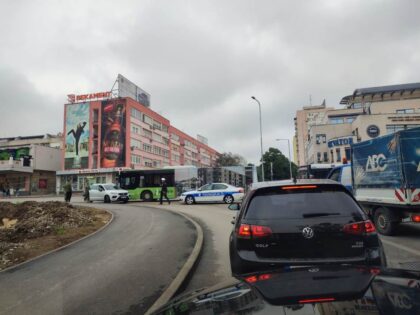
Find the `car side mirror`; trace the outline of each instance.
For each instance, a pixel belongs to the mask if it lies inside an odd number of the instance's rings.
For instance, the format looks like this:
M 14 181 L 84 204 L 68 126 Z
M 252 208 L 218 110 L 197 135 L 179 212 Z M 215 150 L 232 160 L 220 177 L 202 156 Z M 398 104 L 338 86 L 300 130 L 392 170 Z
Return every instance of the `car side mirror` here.
M 239 203 L 233 203 L 229 205 L 228 208 L 230 210 L 234 211 L 238 211 L 240 210 L 240 206 Z

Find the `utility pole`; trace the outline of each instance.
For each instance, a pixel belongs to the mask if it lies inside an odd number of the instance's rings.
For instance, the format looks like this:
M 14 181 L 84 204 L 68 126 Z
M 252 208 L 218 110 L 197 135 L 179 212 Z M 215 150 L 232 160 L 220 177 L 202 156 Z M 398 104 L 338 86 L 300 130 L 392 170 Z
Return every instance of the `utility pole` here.
M 265 181 L 264 174 L 264 168 L 263 151 L 263 146 L 262 129 L 262 119 L 261 108 L 261 104 L 259 100 L 254 96 L 250 97 L 255 100 L 258 103 L 259 107 L 259 113 L 260 131 L 260 138 L 261 156 L 261 165 L 262 177 L 262 181 Z

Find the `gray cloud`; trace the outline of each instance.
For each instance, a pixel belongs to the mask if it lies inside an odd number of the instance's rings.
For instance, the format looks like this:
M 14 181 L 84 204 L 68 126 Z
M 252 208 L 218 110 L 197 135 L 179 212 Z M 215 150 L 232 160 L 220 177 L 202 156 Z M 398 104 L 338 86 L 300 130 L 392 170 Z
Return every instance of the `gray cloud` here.
M 4 47 L 0 52 L 0 67 L 5 66 L 10 70 L 0 72 L 1 125 L 11 134 L 38 133 L 44 128 L 54 132 L 62 123 L 62 108 L 67 92 L 81 93 L 109 89 L 118 72 L 123 74 L 152 94 L 152 108 L 168 117 L 175 126 L 193 135 L 197 133 L 205 135 L 218 150 L 236 152 L 255 162 L 259 157 L 258 106 L 249 96 L 254 95 L 263 103 L 264 147 L 277 146 L 286 151 L 286 144 L 274 142 L 276 138 L 291 138 L 294 132 L 293 119 L 296 109 L 308 104 L 310 93 L 314 103 L 321 103 L 325 97 L 329 106 L 337 106 L 341 97 L 360 87 L 419 81 L 417 70 L 420 60 L 419 13 L 420 3 L 416 1 L 341 1 L 335 0 L 313 1 L 237 1 L 128 1 L 121 3 L 102 1 L 100 6 L 93 2 L 79 1 L 60 3 L 53 1 L 8 2 L 0 4 L 0 33 Z M 8 123 L 26 111 L 38 115 L 32 108 L 43 108 L 48 114 L 38 116 L 39 123 L 24 128 Z M 15 84 L 25 82 L 24 87 Z M 5 104 L 21 104 L 12 107 Z

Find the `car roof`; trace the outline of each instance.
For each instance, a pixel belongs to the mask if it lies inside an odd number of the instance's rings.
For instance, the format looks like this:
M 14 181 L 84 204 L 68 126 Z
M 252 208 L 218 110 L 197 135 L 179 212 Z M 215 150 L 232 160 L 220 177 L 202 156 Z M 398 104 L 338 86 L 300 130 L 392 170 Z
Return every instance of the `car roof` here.
M 329 179 L 297 179 L 296 182 L 292 180 L 270 181 L 253 183 L 250 189 L 253 190 L 257 190 L 262 188 L 275 187 L 287 186 L 300 185 L 336 185 L 341 186 L 337 182 Z

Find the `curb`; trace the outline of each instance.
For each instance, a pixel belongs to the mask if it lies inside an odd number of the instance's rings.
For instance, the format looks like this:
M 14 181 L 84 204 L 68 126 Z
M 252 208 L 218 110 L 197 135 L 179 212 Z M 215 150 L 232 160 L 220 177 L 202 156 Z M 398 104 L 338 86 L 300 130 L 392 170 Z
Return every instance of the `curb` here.
M 169 211 L 177 214 L 182 216 L 189 221 L 195 226 L 197 233 L 197 239 L 193 249 L 190 255 L 185 263 L 175 278 L 171 283 L 164 291 L 161 295 L 154 303 L 146 312 L 145 315 L 149 315 L 155 312 L 169 301 L 176 293 L 186 280 L 194 267 L 196 262 L 200 255 L 203 245 L 203 240 L 204 240 L 202 227 L 194 220 L 185 214 L 171 209 L 160 208 L 158 209 Z M 153 208 L 157 208 L 152 206 L 151 206 Z
M 72 242 L 42 254 L 25 261 L 13 266 L 11 266 L 2 270 L 0 270 L 0 274 L 9 271 L 16 269 L 24 265 L 34 261 L 48 255 L 66 248 L 75 244 L 100 232 L 110 225 L 110 224 L 114 219 L 114 215 L 111 211 L 104 209 L 99 209 L 107 212 L 112 215 L 111 216 L 110 220 L 103 226 L 99 229 L 83 237 Z

